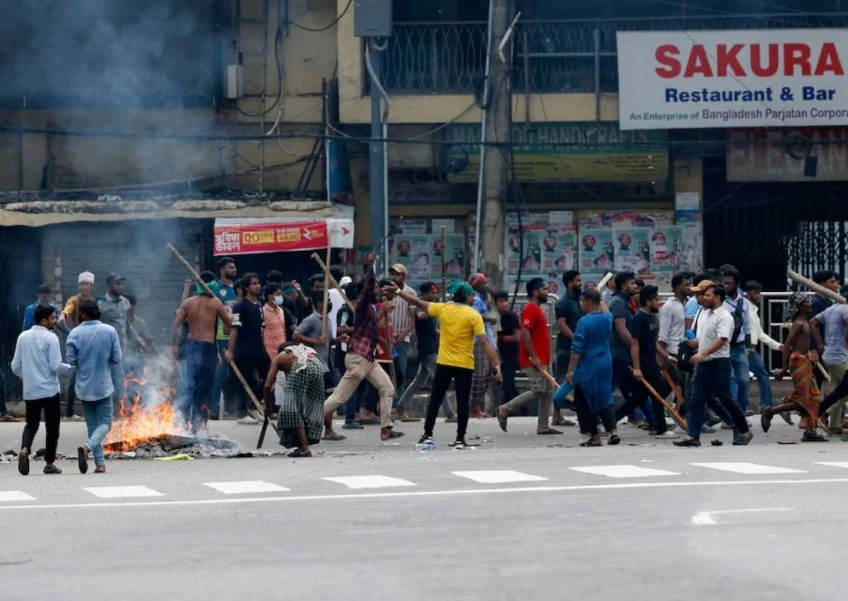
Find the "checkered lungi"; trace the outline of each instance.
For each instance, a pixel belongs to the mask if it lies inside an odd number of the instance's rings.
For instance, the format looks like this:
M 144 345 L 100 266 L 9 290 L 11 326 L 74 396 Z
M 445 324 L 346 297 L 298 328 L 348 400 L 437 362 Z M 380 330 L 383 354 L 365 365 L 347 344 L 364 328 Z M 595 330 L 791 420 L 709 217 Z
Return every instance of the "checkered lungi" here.
M 298 445 L 294 430 L 304 427 L 309 445 L 319 444 L 323 430 L 325 389 L 323 364 L 317 358 L 309 358 L 305 369 L 285 375 L 280 371 L 276 384 L 276 397 L 280 405 L 277 424 L 280 437 L 280 444 L 286 448 L 292 448 Z
M 483 405 L 483 399 L 486 392 L 491 386 L 494 380 L 495 371 L 489 358 L 484 351 L 482 345 L 477 341 L 474 342 L 474 350 L 475 366 L 471 385 L 470 402 L 473 406 L 477 402 L 481 408 Z

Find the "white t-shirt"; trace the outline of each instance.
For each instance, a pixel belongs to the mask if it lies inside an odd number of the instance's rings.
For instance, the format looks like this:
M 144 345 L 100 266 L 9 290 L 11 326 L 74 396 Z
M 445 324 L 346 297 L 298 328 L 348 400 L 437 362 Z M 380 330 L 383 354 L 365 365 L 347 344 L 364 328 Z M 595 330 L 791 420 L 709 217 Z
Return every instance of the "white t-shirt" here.
M 706 357 L 705 361 L 730 357 L 730 341 L 735 325 L 733 317 L 723 306 L 712 310 L 704 309 L 697 315 L 697 324 L 698 352 L 703 353 L 720 338 L 725 338 L 725 342 L 716 352 Z
M 328 293 L 328 298 L 331 305 L 331 309 L 328 313 L 328 334 L 331 339 L 336 338 L 338 312 L 344 304 L 343 298 L 340 292 L 335 288 L 331 288 Z

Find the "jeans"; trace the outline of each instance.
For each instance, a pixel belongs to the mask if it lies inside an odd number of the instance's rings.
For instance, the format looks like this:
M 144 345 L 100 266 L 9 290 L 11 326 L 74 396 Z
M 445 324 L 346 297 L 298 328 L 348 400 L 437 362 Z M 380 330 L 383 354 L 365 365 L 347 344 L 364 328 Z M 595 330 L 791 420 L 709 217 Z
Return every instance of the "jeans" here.
M 701 362 L 696 366 L 692 386 L 692 398 L 687 401 L 688 410 L 686 418 L 689 436 L 695 439 L 700 438 L 704 415 L 705 406 L 709 397 L 714 394 L 719 402 L 731 417 L 737 431 L 742 434 L 747 433 L 749 429 L 744 412 L 734 400 L 731 394 L 731 382 L 733 371 L 731 360 L 726 358 L 720 358 Z
M 184 396 L 182 400 L 180 409 L 185 420 L 190 422 L 194 432 L 206 418 L 210 410 L 207 405 L 215 379 L 218 357 L 217 345 L 210 343 L 188 340 L 185 344 L 185 367 Z
M 763 358 L 758 351 L 752 351 L 749 357 L 750 368 L 757 380 L 760 394 L 760 403 L 762 407 L 770 407 L 774 405 L 768 372 L 765 367 Z
M 239 356 L 234 359 L 234 363 L 241 373 L 250 390 L 252 390 L 257 400 L 261 403 L 264 395 L 264 386 L 270 367 L 271 361 L 266 352 L 256 356 Z M 240 386 L 237 411 L 240 418 L 248 415 L 248 408 L 253 409 L 257 409 L 249 398 L 243 386 Z
M 123 366 L 120 362 L 116 364 L 110 364 L 111 376 L 114 388 L 114 392 L 112 398 L 115 403 L 120 406 L 120 404 L 126 396 L 125 383 L 125 374 Z
M 74 409 L 76 398 L 75 388 L 76 378 L 76 369 L 71 374 L 70 380 L 67 391 L 67 399 L 65 415 L 68 417 L 74 417 Z M 4 409 L 3 413 L 5 413 Z
M 224 394 L 225 400 L 232 398 L 233 394 L 232 380 L 234 379 L 229 366 L 224 356 L 228 346 L 228 340 L 218 340 L 217 343 L 219 358 L 219 362 L 215 374 L 214 382 L 211 392 L 211 398 L 208 404 L 210 411 L 213 416 L 219 416 L 221 395 Z
M 733 375 L 733 380 L 736 384 L 736 391 L 731 395 L 741 409 L 744 414 L 747 411 L 749 402 L 749 393 L 750 375 L 749 362 L 746 348 L 744 344 L 731 347 L 731 355 L 730 360 L 732 365 Z
M 435 377 L 437 358 L 437 354 L 433 353 L 421 359 L 414 379 L 406 389 L 402 395 L 397 405 L 397 409 L 403 409 L 404 405 L 409 401 L 430 381 Z
M 95 401 L 82 401 L 88 436 L 89 436 L 87 444 L 94 457 L 96 466 L 105 466 L 105 461 L 104 452 L 102 444 L 109 432 L 111 427 L 113 414 L 113 405 L 112 396 L 107 398 Z
M 424 429 L 425 436 L 432 436 L 439 409 L 445 398 L 448 389 L 452 381 L 455 383 L 457 407 L 457 440 L 464 440 L 470 413 L 470 399 L 473 370 L 464 368 L 439 364 L 436 369 Z
M 396 356 L 394 360 L 395 366 L 397 386 L 397 394 L 399 397 L 403 395 L 404 389 L 403 384 L 405 380 L 406 373 L 408 366 L 408 356 L 410 348 L 410 342 L 398 342 L 393 345 Z
M 657 434 L 662 434 L 668 430 L 665 420 L 663 404 L 652 396 L 645 385 L 634 378 L 633 379 L 635 386 L 638 386 L 629 400 L 616 410 L 615 417 L 617 422 L 643 404 L 650 398 L 652 402 L 653 410 L 652 414 L 654 418 L 652 425 Z M 645 380 L 652 387 L 665 399 L 671 391 L 659 368 L 654 366 L 645 366 L 642 373 Z
M 38 431 L 42 410 L 44 414 L 46 434 L 46 446 L 45 459 L 46 463 L 51 464 L 55 461 L 59 435 L 61 416 L 61 404 L 60 397 L 58 394 L 53 397 L 34 400 L 26 400 L 26 424 L 22 437 L 22 447 L 27 449 L 31 453 L 34 439 Z

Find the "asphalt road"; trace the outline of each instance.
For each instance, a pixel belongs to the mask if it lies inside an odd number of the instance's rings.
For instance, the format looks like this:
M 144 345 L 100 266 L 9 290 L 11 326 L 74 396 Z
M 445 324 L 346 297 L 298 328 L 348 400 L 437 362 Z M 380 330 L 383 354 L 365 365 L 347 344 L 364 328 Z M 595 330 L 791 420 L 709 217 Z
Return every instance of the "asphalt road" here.
M 649 600 L 736 598 L 748 600 L 833 599 L 841 594 L 842 544 L 848 534 L 843 502 L 848 491 L 848 446 L 837 439 L 825 444 L 777 445 L 776 440 L 799 440 L 800 430 L 777 424 L 767 438 L 757 427 L 754 446 L 732 448 L 728 431 L 720 434 L 725 446 L 679 449 L 624 426 L 625 445 L 581 450 L 574 429 L 556 440 L 534 436 L 535 419 L 513 419 L 507 436 L 492 422 L 475 422 L 469 435 L 491 440 L 475 450 L 418 452 L 413 446 L 420 424 L 399 425 L 411 435 L 400 445 L 380 445 L 376 428 L 354 433 L 348 441 L 323 446 L 324 455 L 296 461 L 285 458 L 215 459 L 176 462 L 112 461 L 107 475 L 78 474 L 73 461 L 62 462 L 63 476 L 43 476 L 38 462 L 27 479 L 18 475 L 14 464 L 0 464 L 0 583 L 3 601 L 135 601 L 171 596 L 186 601 L 238 599 L 500 600 L 566 598 Z M 222 424 L 217 428 L 249 445 L 258 433 L 255 427 Z M 72 450 L 82 436 L 82 424 L 63 424 L 62 450 Z M 0 448 L 15 448 L 19 425 L 1 424 Z M 436 443 L 450 441 L 452 429 L 440 423 Z

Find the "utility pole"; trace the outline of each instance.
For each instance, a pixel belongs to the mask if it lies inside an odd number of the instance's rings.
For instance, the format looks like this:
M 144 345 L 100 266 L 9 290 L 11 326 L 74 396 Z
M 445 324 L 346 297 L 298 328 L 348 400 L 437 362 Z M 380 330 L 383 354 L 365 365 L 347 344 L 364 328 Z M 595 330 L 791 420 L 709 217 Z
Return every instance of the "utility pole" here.
M 500 47 L 509 29 L 512 16 L 513 0 L 490 0 L 488 58 L 487 105 L 485 127 L 485 142 L 490 145 L 485 149 L 483 165 L 483 201 L 481 223 L 478 229 L 481 238 L 476 241 L 482 251 L 482 271 L 486 274 L 492 289 L 499 290 L 504 286 L 505 207 L 508 196 L 510 167 L 510 150 L 508 146 L 512 141 L 512 95 L 510 83 L 512 45 L 511 38 L 504 47 Z

